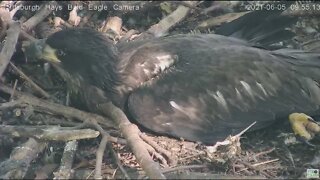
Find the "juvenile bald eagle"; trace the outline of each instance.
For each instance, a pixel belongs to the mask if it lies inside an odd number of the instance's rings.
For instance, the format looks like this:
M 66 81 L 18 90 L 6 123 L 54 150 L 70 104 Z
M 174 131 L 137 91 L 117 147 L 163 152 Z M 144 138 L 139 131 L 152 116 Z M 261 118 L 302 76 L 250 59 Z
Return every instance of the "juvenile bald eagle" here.
M 38 50 L 37 57 L 56 64 L 64 69 L 69 91 L 75 96 L 84 98 L 88 106 L 92 109 L 98 104 L 109 100 L 124 110 L 129 117 L 140 125 L 154 132 L 181 138 L 188 140 L 209 143 L 224 139 L 227 135 L 236 134 L 256 121 L 251 130 L 259 129 L 273 123 L 276 119 L 287 118 L 292 112 L 302 112 L 312 115 L 319 114 L 320 96 L 320 89 L 317 81 L 320 77 L 320 63 L 319 54 L 286 49 L 271 51 L 254 47 L 244 41 L 228 37 L 212 34 L 190 35 L 178 35 L 148 40 L 131 42 L 116 46 L 111 43 L 100 33 L 89 29 L 68 29 L 53 34 L 46 41 L 36 44 Z

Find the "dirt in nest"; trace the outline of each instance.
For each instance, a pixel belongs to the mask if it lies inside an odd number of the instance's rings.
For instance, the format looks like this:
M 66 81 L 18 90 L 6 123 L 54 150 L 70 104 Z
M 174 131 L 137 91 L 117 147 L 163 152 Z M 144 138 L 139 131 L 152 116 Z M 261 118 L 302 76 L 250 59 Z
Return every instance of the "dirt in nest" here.
M 155 156 L 153 156 L 155 161 L 159 162 L 162 166 L 163 173 L 169 177 L 176 178 L 184 177 L 187 173 L 189 178 L 197 178 L 199 174 L 208 173 L 207 177 L 228 178 L 236 177 L 269 178 L 300 179 L 306 177 L 307 170 L 319 168 L 320 153 L 318 148 L 311 147 L 297 140 L 288 127 L 288 123 L 283 120 L 283 123 L 278 123 L 267 128 L 258 131 L 246 133 L 241 137 L 240 148 L 234 155 L 227 154 L 229 147 L 220 147 L 217 152 L 209 153 L 206 146 L 198 143 L 188 142 L 162 136 L 157 136 L 147 135 L 162 148 L 170 152 L 170 157 L 164 156 L 167 166 Z M 87 173 L 88 177 L 92 173 L 95 167 L 95 151 L 98 145 L 99 141 L 92 142 L 86 141 L 82 141 L 76 157 L 75 170 L 79 173 Z M 135 157 L 128 146 L 117 144 L 111 144 L 121 163 L 132 178 L 145 178 L 145 175 L 137 162 Z M 110 151 L 106 151 L 104 158 L 103 175 L 107 178 L 124 178 L 122 173 L 115 164 L 115 160 L 113 159 Z M 311 142 L 315 144 L 320 144 L 320 139 L 316 139 Z M 54 152 L 60 154 L 64 149 L 55 149 Z M 206 176 L 199 176 L 203 178 Z
M 154 141 L 162 148 L 171 152 L 171 157 L 174 163 L 171 168 L 164 167 L 164 172 L 171 173 L 170 169 L 176 170 L 175 173 L 191 174 L 190 177 L 197 173 L 203 173 L 218 174 L 227 177 L 255 177 L 295 179 L 306 178 L 307 169 L 314 169 L 319 168 L 319 149 L 306 145 L 306 144 L 296 140 L 296 138 L 289 128 L 289 124 L 283 121 L 282 123 L 278 123 L 262 130 L 247 133 L 241 137 L 241 148 L 235 155 L 228 155 L 226 149 L 231 147 L 220 147 L 217 152 L 211 154 L 206 150 L 206 146 L 196 143 L 178 140 L 161 136 L 151 136 Z M 136 165 L 133 160 L 132 156 L 128 156 L 128 148 L 123 147 L 117 149 L 121 160 L 125 166 L 132 168 Z M 320 139 L 316 139 L 312 141 L 315 145 L 320 143 Z

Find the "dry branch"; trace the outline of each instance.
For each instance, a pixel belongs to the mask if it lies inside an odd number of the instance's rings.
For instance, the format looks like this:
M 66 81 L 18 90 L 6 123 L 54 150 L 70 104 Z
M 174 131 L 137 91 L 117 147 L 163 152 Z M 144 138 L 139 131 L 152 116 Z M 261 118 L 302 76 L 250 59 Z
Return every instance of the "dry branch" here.
M 46 143 L 41 142 L 41 143 L 36 141 L 35 139 L 30 138 L 27 142 L 18 147 L 15 148 L 12 152 L 9 159 L 6 160 L 0 163 L 0 178 L 3 179 L 23 179 L 26 174 L 31 162 L 36 158 L 39 153 L 43 151 L 46 145 Z
M 145 148 L 145 142 L 140 138 L 139 133 L 141 133 L 137 126 L 131 123 L 130 122 L 122 111 L 111 103 L 107 104 L 103 104 L 99 107 L 105 110 L 103 111 L 114 120 L 127 141 L 136 157 L 139 163 L 149 177 L 155 179 L 165 179 L 165 177 L 160 171 L 159 165 L 154 162 Z M 62 115 L 66 117 L 72 117 L 88 123 L 94 124 L 97 122 L 104 125 L 108 127 L 113 123 L 101 116 L 81 111 L 74 108 L 68 107 L 58 104 L 49 102 L 39 99 L 35 97 L 24 95 L 20 92 L 16 92 L 15 95 L 18 99 L 18 100 L 8 103 L 0 105 L 0 109 L 8 108 L 8 105 L 12 107 L 23 107 L 27 105 L 32 105 L 35 110 L 42 112 L 53 113 L 58 115 Z M 4 86 L 0 86 L 0 91 L 10 94 L 13 90 Z
M 143 133 L 141 133 L 140 136 L 143 140 L 153 147 L 156 151 L 166 156 L 167 160 L 168 158 L 169 165 L 171 165 L 171 166 L 176 164 L 177 163 L 177 159 L 173 157 L 171 152 L 165 149 L 158 145 L 158 144 L 145 134 Z
M 6 41 L 0 53 L 0 76 L 1 78 L 5 70 L 9 63 L 12 56 L 15 51 L 16 46 L 17 42 L 20 32 L 20 24 L 17 22 L 12 22 L 11 24 L 10 22 L 9 28 L 7 31 L 7 36 Z
M 159 165 L 153 161 L 146 148 L 145 147 L 145 142 L 140 138 L 139 134 L 141 133 L 137 126 L 131 123 L 123 112 L 122 110 L 115 106 L 111 103 L 104 103 L 106 104 L 101 104 L 99 107 L 102 112 L 103 113 L 111 118 L 116 121 L 116 123 L 120 129 L 121 132 L 127 141 L 128 144 L 136 157 L 137 161 L 141 167 L 146 173 L 149 178 L 154 179 L 165 179 L 165 177 L 161 172 Z
M 201 22 L 197 27 L 198 28 L 209 28 L 215 26 L 219 26 L 224 23 L 227 23 L 239 18 L 244 15 L 250 12 L 251 11 L 248 11 L 244 12 L 230 13 L 215 17 L 210 18 Z
M 170 28 L 171 28 L 179 22 L 183 20 L 189 12 L 190 8 L 182 5 L 179 5 L 177 9 L 169 15 L 163 19 L 158 23 L 150 27 L 147 32 L 152 34 L 156 37 L 160 37 L 167 33 Z M 188 5 L 193 5 L 197 3 L 197 1 L 187 1 L 186 3 L 190 4 Z
M 70 11 L 69 16 L 68 22 L 72 25 L 74 26 L 78 26 L 81 20 L 81 18 L 82 17 L 78 16 L 77 11 L 78 7 L 77 5 L 75 6 L 74 7 L 72 11 Z
M 111 145 L 110 143 L 106 145 L 110 147 L 109 148 L 113 157 L 116 162 L 118 166 L 118 167 L 125 177 L 125 178 L 129 180 L 130 179 L 131 179 L 128 173 L 125 169 L 121 163 L 121 161 L 119 159 L 118 155 L 114 150 L 113 148 L 112 150 L 112 144 Z
M 73 26 L 67 22 L 62 19 L 63 18 L 58 17 L 54 17 L 53 22 L 54 22 L 54 26 L 55 28 L 61 25 L 63 25 L 67 27 L 68 28 L 72 28 Z
M 46 92 L 34 82 L 25 74 L 12 63 L 10 63 L 10 66 L 24 79 L 29 83 L 34 90 L 38 92 L 43 96 L 46 98 L 50 98 L 51 97 L 50 94 L 49 94 Z
M 53 10 L 52 7 L 50 10 L 49 6 L 53 7 L 57 6 L 57 2 L 55 1 L 50 1 L 42 6 L 40 10 L 34 16 L 30 18 L 25 22 L 24 22 L 22 26 L 24 30 L 28 31 L 32 29 L 41 22 L 48 16 L 50 15 Z
M 96 153 L 96 161 L 95 174 L 94 178 L 97 179 L 102 179 L 102 173 L 101 173 L 103 157 L 107 143 L 108 143 L 108 137 L 106 136 L 104 136 L 101 141 L 99 145 L 99 147 Z
M 101 133 L 102 139 L 99 145 L 99 147 L 96 153 L 96 159 L 95 176 L 93 176 L 97 179 L 101 179 L 102 177 L 102 172 L 101 174 L 102 167 L 103 157 L 105 150 L 106 146 L 110 144 L 109 142 L 113 142 L 122 143 L 126 144 L 126 142 L 121 142 L 120 139 L 112 139 L 115 137 L 110 136 L 110 134 L 103 129 L 100 125 L 96 123 L 97 124 L 90 124 Z M 116 156 L 114 154 L 114 158 L 116 158 L 117 163 L 119 167 L 126 177 L 128 177 L 126 173 Z M 113 152 L 112 146 L 110 145 L 110 148 Z M 128 179 L 130 178 L 126 178 Z
M 72 178 L 73 173 L 72 166 L 77 148 L 78 146 L 78 141 L 73 140 L 66 143 L 64 150 L 63 155 L 61 159 L 60 167 L 58 172 L 53 173 L 55 177 L 53 178 L 56 179 L 68 179 Z
M 99 132 L 89 129 L 84 129 L 74 130 L 69 128 L 61 127 L 56 127 L 58 126 L 47 128 L 36 127 L 24 126 L 16 126 L 4 125 L 0 125 L 0 130 L 1 134 L 9 134 L 15 137 L 32 137 L 41 140 L 46 140 L 63 141 L 67 141 L 81 139 L 95 138 L 99 136 Z
M 12 107 L 23 107 L 29 104 L 29 105 L 33 106 L 35 110 L 39 112 L 43 112 L 51 114 L 60 115 L 69 118 L 74 118 L 79 120 L 83 122 L 92 123 L 93 123 L 97 122 L 101 124 L 105 127 L 109 127 L 110 128 L 114 127 L 114 123 L 110 120 L 101 116 L 95 114 L 89 113 L 73 108 L 50 102 L 31 96 L 29 96 L 20 92 L 16 91 L 15 92 L 14 96 L 18 98 L 18 100 L 11 102 L 10 102 Z M 12 90 L 12 89 L 7 87 L 3 85 L 0 85 L 0 91 L 10 94 L 11 94 Z M 7 108 L 5 105 L 11 105 L 7 103 L 5 104 L 0 104 L 0 109 Z
M 1 40 L 5 37 L 7 28 L 8 28 L 8 23 L 11 21 L 10 12 L 8 12 L 8 11 L 1 7 L 0 8 L 0 40 L 3 41 Z

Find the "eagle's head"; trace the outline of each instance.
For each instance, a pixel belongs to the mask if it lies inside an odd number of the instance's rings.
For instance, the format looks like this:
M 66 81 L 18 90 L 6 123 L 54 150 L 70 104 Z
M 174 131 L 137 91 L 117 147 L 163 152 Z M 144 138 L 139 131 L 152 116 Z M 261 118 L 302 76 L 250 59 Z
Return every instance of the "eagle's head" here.
M 25 53 L 34 58 L 41 59 L 59 66 L 68 73 L 67 75 L 95 86 L 103 88 L 110 86 L 117 81 L 117 77 L 116 64 L 118 60 L 116 48 L 109 40 L 100 33 L 91 29 L 85 28 L 79 28 L 75 29 L 69 29 L 57 32 L 48 37 L 47 39 L 38 41 L 29 46 L 28 49 L 33 49 L 33 53 Z

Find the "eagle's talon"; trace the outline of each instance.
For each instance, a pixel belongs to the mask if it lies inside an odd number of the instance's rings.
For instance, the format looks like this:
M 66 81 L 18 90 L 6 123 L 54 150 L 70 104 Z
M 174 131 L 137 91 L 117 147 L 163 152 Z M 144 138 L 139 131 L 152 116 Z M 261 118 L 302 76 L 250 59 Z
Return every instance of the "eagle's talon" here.
M 319 135 L 320 133 L 320 127 L 319 123 L 309 116 L 303 113 L 293 113 L 289 115 L 289 119 L 290 123 L 295 135 L 299 138 L 298 139 L 310 146 L 314 147 L 315 145 L 309 142 L 311 140 L 316 136 L 314 135 Z
M 303 143 L 311 147 L 316 147 L 316 145 L 315 145 L 307 140 L 307 139 L 301 136 L 297 135 L 296 136 L 297 140 L 301 141 Z

